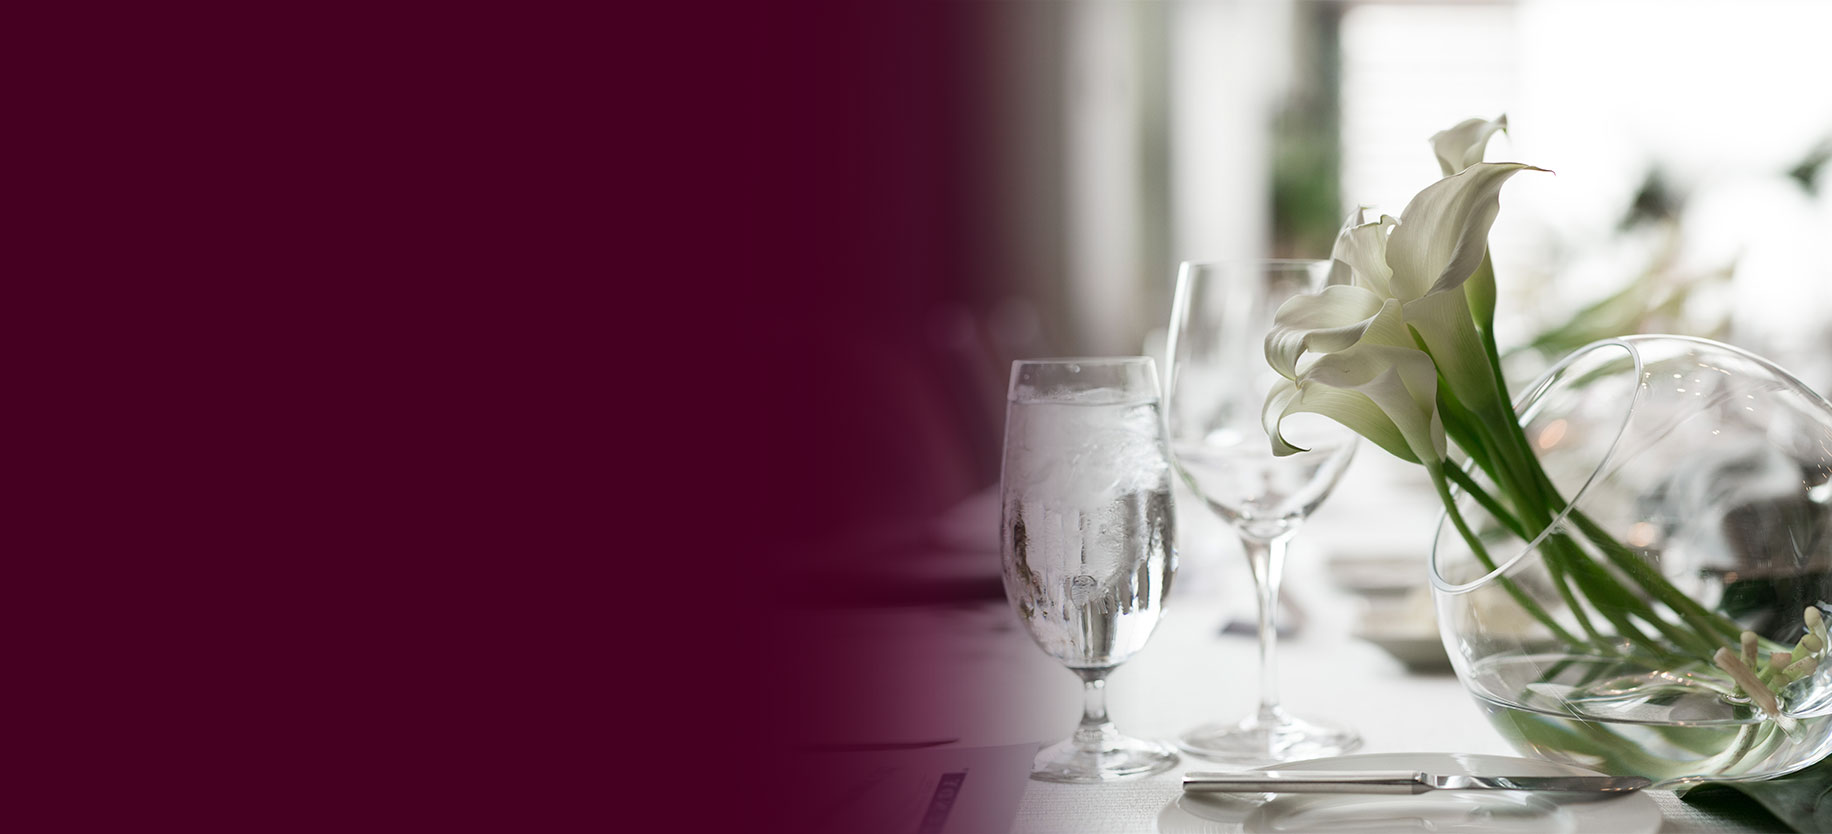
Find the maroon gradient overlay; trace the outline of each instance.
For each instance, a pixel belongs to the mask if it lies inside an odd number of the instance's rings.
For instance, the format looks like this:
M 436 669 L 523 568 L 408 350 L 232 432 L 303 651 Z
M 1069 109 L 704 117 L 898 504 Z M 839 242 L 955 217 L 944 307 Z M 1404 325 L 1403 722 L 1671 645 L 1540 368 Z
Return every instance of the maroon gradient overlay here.
M 636 732 L 622 715 L 684 689 L 706 700 L 674 699 L 685 718 L 734 699 L 683 679 L 681 668 L 710 669 L 705 633 L 717 628 L 632 579 L 690 562 L 661 520 L 621 536 L 644 507 L 684 488 L 677 444 L 657 438 L 633 453 L 621 436 L 665 437 L 637 404 L 669 400 L 658 384 L 685 361 L 622 320 L 680 306 L 626 285 L 657 273 L 628 241 L 645 237 L 613 203 L 638 201 L 655 229 L 672 229 L 670 205 L 700 190 L 617 178 L 614 171 L 650 157 L 651 145 L 613 141 L 653 103 L 627 98 L 614 123 L 602 104 L 628 67 L 608 65 L 605 20 L 565 14 L 323 7 L 262 11 L 253 7 L 84 10 L 77 18 L 14 28 L 42 48 L 20 75 L 31 110 L 15 114 L 15 258 L 13 412 L 32 426 L 15 432 L 14 598 L 15 800 L 8 821 L 19 830 L 605 830 L 628 773 L 683 774 L 684 751 L 704 749 L 650 714 Z M 645 239 L 677 263 L 684 232 L 654 231 Z
M 768 829 L 796 774 L 775 766 L 820 714 L 898 709 L 829 696 L 850 671 L 806 656 L 792 679 L 777 658 L 799 645 L 778 614 L 785 606 L 879 604 L 883 586 L 813 569 L 861 538 L 940 510 L 996 477 L 997 418 L 961 416 L 985 398 L 934 350 L 937 319 L 996 297 L 971 220 L 974 150 L 963 4 L 899 2 L 645 4 L 633 9 L 161 8 L 44 22 L 16 124 L 17 283 L 14 411 L 34 424 L 14 434 L 20 488 L 15 689 L 21 830 L 72 830 L 174 824 L 193 830 L 644 830 L 675 826 Z
M 760 650 L 769 654 L 760 691 L 770 705 L 769 749 L 790 754 L 771 774 L 791 820 L 809 818 L 794 801 L 813 792 L 797 780 L 796 754 L 811 742 L 836 742 L 834 729 L 885 726 L 958 680 L 936 679 L 922 687 L 887 693 L 858 685 L 870 662 L 895 663 L 926 653 L 922 634 L 898 636 L 868 659 L 835 650 L 847 635 L 798 633 L 795 612 L 812 610 L 843 631 L 848 611 L 980 599 L 999 593 L 996 581 L 941 592 L 897 583 L 894 562 L 927 556 L 907 532 L 997 480 L 1006 357 L 985 348 L 987 327 L 1013 286 L 993 268 L 999 231 L 983 222 L 989 195 L 979 186 L 988 103 L 979 89 L 984 16 L 975 4 L 931 2 L 789 4 L 772 23 L 784 38 L 771 41 L 769 87 L 763 91 L 761 169 L 759 314 L 742 360 L 757 371 L 768 427 L 746 421 L 743 436 L 760 436 L 769 455 L 751 489 L 769 507 L 770 553 L 759 587 L 783 616 Z

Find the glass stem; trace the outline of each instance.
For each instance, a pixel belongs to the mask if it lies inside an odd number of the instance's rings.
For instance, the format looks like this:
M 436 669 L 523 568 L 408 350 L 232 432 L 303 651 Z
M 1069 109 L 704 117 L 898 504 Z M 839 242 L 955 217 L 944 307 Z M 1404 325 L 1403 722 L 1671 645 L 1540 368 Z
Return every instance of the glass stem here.
M 1074 670 L 1082 677 L 1084 684 L 1083 716 L 1074 736 L 1075 744 L 1079 749 L 1090 752 L 1100 751 L 1106 746 L 1105 741 L 1115 732 L 1107 712 L 1104 679 L 1111 672 L 1110 668 L 1097 669 L 1080 669 Z
M 1242 537 L 1258 593 L 1260 684 L 1259 720 L 1263 723 L 1277 723 L 1280 716 L 1276 669 L 1276 624 L 1280 587 L 1288 537 L 1265 539 Z

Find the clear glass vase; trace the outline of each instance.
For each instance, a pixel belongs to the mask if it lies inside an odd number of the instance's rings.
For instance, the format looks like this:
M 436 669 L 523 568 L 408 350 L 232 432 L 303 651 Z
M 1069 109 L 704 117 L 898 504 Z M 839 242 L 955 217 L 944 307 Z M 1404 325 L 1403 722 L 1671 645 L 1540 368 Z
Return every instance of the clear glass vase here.
M 1832 751 L 1832 672 L 1820 613 L 1832 619 L 1832 405 L 1775 365 L 1732 346 L 1682 336 L 1634 336 L 1598 342 L 1574 352 L 1526 390 L 1515 409 L 1542 478 L 1517 456 L 1510 491 L 1496 474 L 1470 467 L 1452 513 L 1439 525 L 1430 570 L 1442 637 L 1459 677 L 1496 728 L 1523 754 L 1669 783 L 1767 779 L 1809 765 Z M 1538 480 L 1538 495 L 1522 497 L 1520 484 Z

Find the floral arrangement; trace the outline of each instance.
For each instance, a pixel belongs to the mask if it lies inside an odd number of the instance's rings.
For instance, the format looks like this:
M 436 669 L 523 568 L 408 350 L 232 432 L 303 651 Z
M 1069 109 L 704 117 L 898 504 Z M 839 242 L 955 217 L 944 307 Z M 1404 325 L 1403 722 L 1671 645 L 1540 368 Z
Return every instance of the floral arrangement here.
M 1431 138 L 1443 177 L 1417 194 L 1396 218 L 1358 210 L 1341 231 L 1332 253 L 1332 281 L 1322 292 L 1290 299 L 1279 311 L 1264 344 L 1267 360 L 1284 378 L 1266 399 L 1261 417 L 1276 455 L 1300 452 L 1279 430 L 1285 417 L 1306 412 L 1330 417 L 1388 452 L 1423 467 L 1458 534 L 1490 572 L 1497 566 L 1460 508 L 1459 494 L 1473 499 L 1491 520 L 1525 542 L 1563 520 L 1542 542 L 1548 574 L 1568 615 L 1563 623 L 1531 596 L 1504 578 L 1506 592 L 1559 642 L 1590 654 L 1632 655 L 1651 666 L 1711 677 L 1737 701 L 1751 704 L 1766 721 L 1733 742 L 1738 756 L 1795 730 L 1775 694 L 1824 664 L 1830 640 L 1820 611 L 1810 607 L 1801 614 L 1798 642 L 1788 645 L 1761 638 L 1680 591 L 1633 551 L 1568 503 L 1544 471 L 1516 418 L 1493 331 L 1497 288 L 1486 239 L 1499 211 L 1499 191 L 1516 174 L 1546 171 L 1523 163 L 1482 161 L 1489 139 L 1508 127 L 1504 118 L 1466 121 Z

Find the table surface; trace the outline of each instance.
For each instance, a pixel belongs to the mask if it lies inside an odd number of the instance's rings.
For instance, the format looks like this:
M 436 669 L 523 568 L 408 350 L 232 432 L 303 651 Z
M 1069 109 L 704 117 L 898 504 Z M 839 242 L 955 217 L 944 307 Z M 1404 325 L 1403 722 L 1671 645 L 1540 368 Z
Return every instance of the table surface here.
M 1344 481 L 1293 542 L 1284 584 L 1305 615 L 1302 630 L 1278 644 L 1278 679 L 1282 705 L 1299 716 L 1326 719 L 1357 728 L 1365 743 L 1356 753 L 1449 752 L 1518 756 L 1489 725 L 1453 674 L 1415 674 L 1374 645 L 1354 637 L 1369 600 L 1331 584 L 1329 559 L 1415 559 L 1416 583 L 1422 588 L 1437 512 L 1420 474 L 1365 447 Z M 864 657 L 878 656 L 902 634 L 919 633 L 894 663 L 861 663 L 850 694 L 866 703 L 903 702 L 895 734 L 909 738 L 954 738 L 962 746 L 1055 742 L 1067 736 L 1080 717 L 1080 685 L 1071 673 L 1036 649 L 1003 602 L 987 601 L 980 604 L 886 610 L 869 617 L 851 616 L 845 633 Z M 1110 713 L 1122 733 L 1167 740 L 1197 724 L 1246 716 L 1258 703 L 1257 642 L 1249 636 L 1220 633 L 1224 622 L 1254 618 L 1251 580 L 1233 534 L 1189 494 L 1178 495 L 1180 569 L 1161 624 L 1145 649 L 1115 672 L 1108 684 Z M 1182 772 L 1225 768 L 1185 756 L 1177 768 L 1153 777 L 1103 786 L 1029 783 L 1018 809 L 1015 832 L 1152 832 L 1158 817 L 1179 795 Z M 1681 803 L 1671 792 L 1649 791 L 1665 816 L 1663 832 L 1763 832 L 1766 815 L 1725 815 Z M 925 693 L 918 704 L 897 696 L 914 691 Z

